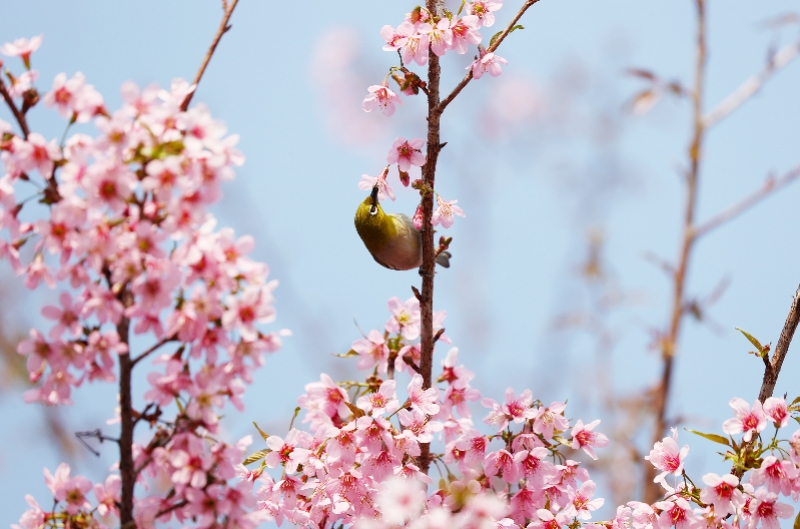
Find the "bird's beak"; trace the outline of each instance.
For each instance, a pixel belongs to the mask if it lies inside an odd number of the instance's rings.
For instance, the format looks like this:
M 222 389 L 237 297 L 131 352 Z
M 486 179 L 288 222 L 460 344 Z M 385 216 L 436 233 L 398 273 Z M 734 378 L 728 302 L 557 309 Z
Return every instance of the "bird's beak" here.
M 370 197 L 371 197 L 373 207 L 377 207 L 378 203 L 378 197 L 379 189 L 378 185 L 375 185 L 372 189 Z

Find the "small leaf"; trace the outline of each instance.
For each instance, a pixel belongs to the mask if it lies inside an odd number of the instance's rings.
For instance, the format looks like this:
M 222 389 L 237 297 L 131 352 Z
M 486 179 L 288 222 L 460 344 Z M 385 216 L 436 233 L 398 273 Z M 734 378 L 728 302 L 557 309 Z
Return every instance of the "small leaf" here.
M 456 14 L 457 16 L 460 15 L 466 4 L 467 0 L 462 0 L 461 3 L 461 4 Z
M 710 440 L 715 442 L 721 444 L 728 446 L 731 446 L 730 441 L 727 437 L 715 434 L 705 433 L 690 429 L 685 429 L 690 432 Z
M 633 113 L 637 115 L 642 115 L 648 112 L 653 107 L 660 97 L 656 91 L 647 89 L 641 92 L 635 96 L 630 105 Z
M 247 457 L 243 462 L 245 466 L 260 460 L 266 456 L 270 451 L 269 449 L 264 449 L 256 452 Z
M 336 353 L 331 353 L 332 355 L 333 356 L 341 358 L 348 358 L 360 355 L 354 350 L 352 349 L 346 353 L 342 354 Z
M 365 416 L 365 411 L 348 402 L 344 402 L 344 403 L 357 419 L 358 418 Z
M 556 435 L 552 437 L 555 440 L 566 446 L 571 447 L 572 447 L 572 443 L 568 440 L 561 436 Z
M 796 405 L 796 404 L 800 403 L 800 396 L 797 396 L 790 404 L 790 406 Z
M 638 77 L 652 81 L 656 81 L 658 79 L 656 75 L 651 72 L 647 70 L 641 69 L 632 68 L 630 69 L 626 69 L 625 72 L 627 74 L 636 77 Z
M 498 38 L 502 35 L 505 30 L 498 32 L 491 37 L 489 44 L 489 48 L 492 48 L 496 42 Z M 524 26 L 520 25 L 514 25 L 508 30 L 508 34 L 509 34 L 518 29 L 524 29 Z
M 800 513 L 798 513 L 798 514 L 795 518 L 793 526 L 793 529 L 800 529 Z
M 753 345 L 757 348 L 757 351 L 763 355 L 764 351 L 764 347 L 756 338 L 746 331 L 740 328 L 736 327 L 735 329 L 741 332 L 748 340 Z
M 256 429 L 257 429 L 259 433 L 265 441 L 268 439 L 269 435 L 260 428 L 255 421 L 253 423 Z

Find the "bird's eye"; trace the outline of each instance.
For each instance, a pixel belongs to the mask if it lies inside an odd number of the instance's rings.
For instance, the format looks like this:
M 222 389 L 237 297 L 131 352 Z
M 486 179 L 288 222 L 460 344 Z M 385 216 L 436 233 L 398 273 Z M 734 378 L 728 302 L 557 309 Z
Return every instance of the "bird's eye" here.
M 373 205 L 370 209 L 369 212 L 371 216 L 377 215 L 378 211 L 377 207 Z

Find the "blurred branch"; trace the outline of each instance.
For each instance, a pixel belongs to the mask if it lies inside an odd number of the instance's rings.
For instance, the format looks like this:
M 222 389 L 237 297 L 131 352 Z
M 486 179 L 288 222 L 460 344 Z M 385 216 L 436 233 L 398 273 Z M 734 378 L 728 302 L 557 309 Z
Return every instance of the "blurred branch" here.
M 786 46 L 770 57 L 769 61 L 762 71 L 748 79 L 731 94 L 703 117 L 703 125 L 707 128 L 714 125 L 734 111 L 758 92 L 763 85 L 772 75 L 792 61 L 800 52 L 800 40 L 792 44 Z
M 181 105 L 181 110 L 186 111 L 190 103 L 194 93 L 216 48 L 224 33 L 231 29 L 231 27 L 228 22 L 239 0 L 233 0 L 229 6 L 225 0 L 223 3 L 224 15 L 219 28 L 193 81 L 194 89 L 187 94 Z
M 29 128 L 25 116 L 20 109 L 18 109 L 1 78 L 0 79 L 0 93 L 15 117 L 23 134 L 23 138 L 27 140 L 29 133 Z
M 762 200 L 771 194 L 792 182 L 800 176 L 800 165 L 779 178 L 769 177 L 762 186 L 762 187 L 740 201 L 705 222 L 694 229 L 694 238 L 697 239 L 720 226 L 731 220 L 755 205 Z
M 800 285 L 795 293 L 791 307 L 773 355 L 766 367 L 760 392 L 758 398 L 762 403 L 768 398 L 772 396 L 783 362 L 788 352 L 789 347 L 794 334 L 800 320 Z
M 529 7 L 541 0 L 526 0 L 526 1 L 503 32 L 498 37 L 495 42 L 486 49 L 486 53 L 494 52 L 500 45 L 507 35 L 513 31 L 514 27 L 525 12 Z M 451 103 L 474 77 L 471 68 L 459 84 L 454 88 L 452 92 L 439 103 L 436 109 L 438 113 L 443 112 L 446 107 Z
M 662 360 L 662 372 L 660 380 L 655 389 L 653 402 L 655 419 L 651 441 L 651 446 L 660 441 L 666 429 L 667 413 L 675 355 L 685 312 L 685 286 L 691 253 L 695 239 L 693 235 L 702 148 L 705 130 L 702 107 L 707 50 L 706 43 L 706 31 L 705 0 L 696 0 L 697 20 L 695 77 L 692 93 L 693 107 L 693 117 L 692 138 L 688 154 L 691 165 L 686 176 L 686 202 L 684 211 L 683 234 L 677 269 L 674 275 L 673 296 L 669 328 L 661 340 Z M 651 465 L 646 465 L 644 475 L 644 502 L 653 504 L 660 496 L 660 486 L 653 481 L 656 469 Z

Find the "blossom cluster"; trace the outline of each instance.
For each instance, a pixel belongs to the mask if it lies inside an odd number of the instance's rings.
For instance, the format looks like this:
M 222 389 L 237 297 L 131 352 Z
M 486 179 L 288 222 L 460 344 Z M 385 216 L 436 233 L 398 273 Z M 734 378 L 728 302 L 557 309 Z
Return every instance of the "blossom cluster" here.
M 250 476 L 261 485 L 257 490 L 258 505 L 278 520 L 308 527 L 327 527 L 353 523 L 360 527 L 390 527 L 413 522 L 415 527 L 518 527 L 547 525 L 553 517 L 586 520 L 604 501 L 592 498 L 596 487 L 585 468 L 561 453 L 561 449 L 581 450 L 595 458 L 594 448 L 605 446 L 609 439 L 593 430 L 599 421 L 584 425 L 580 420 L 572 423 L 564 416 L 565 402 L 545 404 L 533 399 L 529 389 L 518 395 L 509 387 L 502 403 L 485 398 L 471 384 L 475 374 L 458 362 L 458 348 L 451 348 L 442 361 L 436 386 L 424 390 L 420 367 L 420 313 L 418 300 L 392 298 L 389 303 L 390 316 L 382 330 L 374 329 L 353 343 L 346 357 L 357 357 L 357 368 L 370 371 L 364 382 L 336 382 L 324 373 L 318 382 L 308 384 L 299 400 L 308 429 L 293 428 L 284 436 L 263 434 L 267 446 L 246 460 L 248 464 L 260 463 Z M 420 461 L 428 445 L 441 447 L 441 452 L 429 456 L 441 478 L 438 485 L 420 469 Z M 483 421 L 492 429 L 490 434 L 481 433 L 474 424 L 469 404 L 478 401 L 489 410 Z M 447 313 L 439 311 L 434 317 L 434 326 L 442 344 L 451 342 L 440 330 Z M 280 470 L 273 476 L 268 469 Z
M 244 160 L 233 135 L 201 105 L 183 111 L 182 104 L 195 87 L 176 79 L 168 91 L 153 85 L 142 90 L 131 82 L 122 86 L 122 108 L 109 112 L 101 95 L 79 74 L 59 74 L 41 100 L 65 119 L 67 130 L 60 142 L 35 132 L 14 133 L 12 125 L 0 120 L 0 231 L 0 251 L 29 288 L 62 286 L 57 304 L 45 306 L 41 314 L 53 323 L 47 331 L 33 329 L 17 350 L 26 357 L 30 380 L 37 386 L 25 393 L 25 401 L 51 405 L 71 403 L 71 391 L 85 381 L 116 381 L 123 357 L 131 367 L 154 357 L 144 409 L 134 410 L 132 420 L 149 424 L 155 435 L 133 446 L 137 482 L 146 486 L 146 477 L 169 480 L 171 494 L 144 496 L 135 505 L 138 528 L 194 517 L 204 526 L 251 527 L 265 514 L 249 512 L 254 503 L 244 484 L 229 486 L 247 440 L 235 446 L 214 440 L 223 407 L 228 403 L 242 410 L 241 396 L 255 369 L 264 364 L 264 355 L 280 348 L 282 332 L 265 332 L 261 327 L 275 319 L 272 292 L 278 283 L 268 280 L 268 267 L 247 257 L 255 245 L 251 236 L 237 237 L 231 229 L 219 229 L 207 208 L 221 198 L 220 186 Z M 94 485 L 98 506 L 84 500 L 92 485 L 84 478 L 69 478 L 69 468 L 62 466 L 47 480 L 57 504 L 45 514 L 35 504 L 20 522 L 24 528 L 39 527 L 44 519 L 71 526 L 94 515 L 118 514 L 119 475 L 113 474 L 104 485 Z M 11 87 L 12 103 L 27 112 L 39 99 L 30 55 L 42 41 L 22 39 L 0 48 L 2 54 L 22 57 L 26 70 Z M 97 135 L 69 132 L 74 123 L 91 123 Z M 167 415 L 168 408 L 178 408 L 173 417 Z
M 742 398 L 734 398 L 729 402 L 736 416 L 724 422 L 722 429 L 729 437 L 707 434 L 699 434 L 729 448 L 725 458 L 733 462 L 735 471 L 722 475 L 707 473 L 701 478 L 706 487 L 697 487 L 687 474 L 683 463 L 689 451 L 688 445 L 678 448 L 677 431 L 657 443 L 647 458 L 660 473 L 655 479 L 666 491 L 665 499 L 652 505 L 632 502 L 618 510 L 618 516 L 628 520 L 634 529 L 665 529 L 673 526 L 678 529 L 731 528 L 756 528 L 779 529 L 779 519 L 792 517 L 794 508 L 778 500 L 781 495 L 789 497 L 796 502 L 800 496 L 800 429 L 795 431 L 788 441 L 779 441 L 778 436 L 787 425 L 792 411 L 798 412 L 798 398 L 790 408 L 784 398 L 770 397 L 762 403 L 756 399 L 752 407 Z M 760 435 L 770 423 L 775 427 L 774 437 L 767 442 Z M 674 475 L 675 483 L 671 486 L 665 478 Z M 733 435 L 743 434 L 740 442 L 736 442 Z
M 466 14 L 461 17 L 445 10 L 442 14 L 430 12 L 427 8 L 419 6 L 413 9 L 397 27 L 386 25 L 381 29 L 380 34 L 385 43 L 382 50 L 399 53 L 402 65 L 392 68 L 389 74 L 399 86 L 399 91 L 408 96 L 415 95 L 426 88 L 426 83 L 416 74 L 406 68 L 414 63 L 420 66 L 426 66 L 430 51 L 441 58 L 448 50 L 464 55 L 471 45 L 478 45 L 478 55 L 467 68 L 476 80 L 486 73 L 496 77 L 502 73 L 502 65 L 507 64 L 506 60 L 480 45 L 483 39 L 479 29 L 493 25 L 495 21 L 494 12 L 502 8 L 502 0 L 477 0 L 464 3 L 458 14 L 463 10 Z M 389 86 L 385 78 L 380 85 L 371 85 L 362 106 L 367 113 L 379 108 L 386 117 L 394 114 L 396 105 L 402 104 L 401 98 Z

